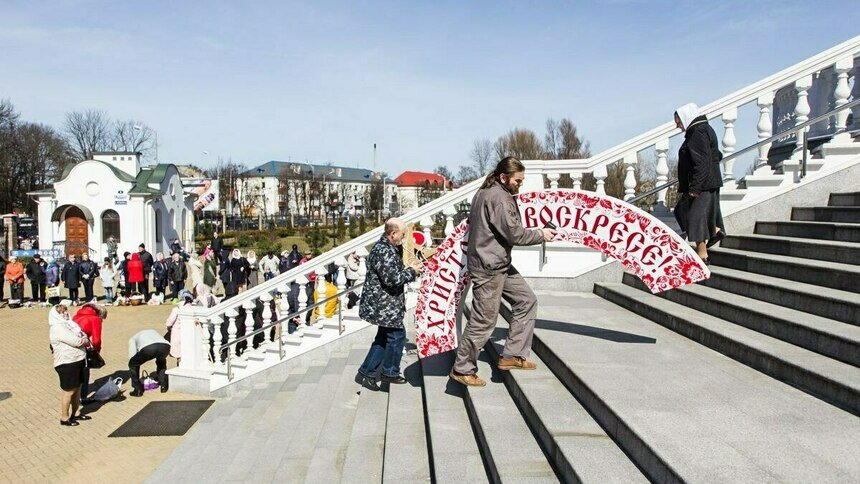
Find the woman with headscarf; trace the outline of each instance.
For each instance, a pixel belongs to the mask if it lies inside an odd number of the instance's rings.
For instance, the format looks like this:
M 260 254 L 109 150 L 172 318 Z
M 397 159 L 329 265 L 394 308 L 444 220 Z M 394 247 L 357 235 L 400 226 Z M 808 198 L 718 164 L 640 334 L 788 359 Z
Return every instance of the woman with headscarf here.
M 191 287 L 194 288 L 203 283 L 203 262 L 200 257 L 198 257 L 196 253 L 192 253 L 187 262 Z
M 231 282 L 236 288 L 237 293 L 242 293 L 245 289 L 245 285 L 247 281 L 247 262 L 238 249 L 234 249 L 231 256 L 229 263 Z
M 51 349 L 53 354 L 53 365 L 59 377 L 60 386 L 63 392 L 61 399 L 61 413 L 60 426 L 78 426 L 78 420 L 89 420 L 93 417 L 86 415 L 77 415 L 80 404 L 80 393 L 86 361 L 86 349 L 91 342 L 78 325 L 71 321 L 68 312 L 68 305 L 72 302 L 67 300 L 67 304 L 58 304 L 49 311 L 49 329 Z
M 717 137 L 704 115 L 699 115 L 698 107 L 691 103 L 678 108 L 674 115 L 676 126 L 685 133 L 685 139 L 678 152 L 678 191 L 681 195 L 675 209 L 675 214 L 682 231 L 686 232 L 688 240 L 694 242 L 697 253 L 705 263 L 709 262 L 707 248 L 708 241 L 717 236 L 716 224 L 718 196 L 719 187 L 723 186 L 719 163 L 722 157 L 719 151 Z
M 258 278 L 259 262 L 256 256 L 255 251 L 249 250 L 247 254 L 246 262 L 247 276 L 247 288 L 252 288 L 258 284 Z

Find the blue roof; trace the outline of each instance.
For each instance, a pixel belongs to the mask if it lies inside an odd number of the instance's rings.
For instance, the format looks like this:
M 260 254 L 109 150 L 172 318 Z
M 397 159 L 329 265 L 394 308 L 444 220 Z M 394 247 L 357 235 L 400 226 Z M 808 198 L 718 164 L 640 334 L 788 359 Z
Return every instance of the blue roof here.
M 327 165 L 309 164 L 301 162 L 289 162 L 272 160 L 245 171 L 242 175 L 251 177 L 256 176 L 277 177 L 283 172 L 290 170 L 294 173 L 304 173 L 305 176 L 319 176 L 326 175 L 327 179 L 349 182 L 366 182 L 375 180 L 374 172 L 368 169 L 354 168 L 327 164 Z M 340 176 L 333 174 L 328 174 L 333 170 L 339 171 Z M 391 179 L 387 177 L 386 182 L 390 183 Z

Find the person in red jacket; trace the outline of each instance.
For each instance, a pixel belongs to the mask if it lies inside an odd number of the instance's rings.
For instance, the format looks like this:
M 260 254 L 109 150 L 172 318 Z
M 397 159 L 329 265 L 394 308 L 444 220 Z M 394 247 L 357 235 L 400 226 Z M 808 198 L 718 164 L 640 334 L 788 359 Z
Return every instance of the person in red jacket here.
M 138 253 L 133 253 L 130 260 L 127 265 L 129 289 L 138 292 L 139 294 L 143 294 L 144 270 L 143 262 L 141 261 Z
M 101 350 L 101 342 L 102 324 L 107 316 L 107 311 L 105 307 L 92 303 L 88 303 L 81 307 L 73 317 L 73 320 L 88 337 L 93 348 L 100 353 Z M 86 405 L 93 401 L 88 398 L 89 390 L 89 383 L 90 369 L 85 367 L 82 377 L 81 394 L 81 404 Z

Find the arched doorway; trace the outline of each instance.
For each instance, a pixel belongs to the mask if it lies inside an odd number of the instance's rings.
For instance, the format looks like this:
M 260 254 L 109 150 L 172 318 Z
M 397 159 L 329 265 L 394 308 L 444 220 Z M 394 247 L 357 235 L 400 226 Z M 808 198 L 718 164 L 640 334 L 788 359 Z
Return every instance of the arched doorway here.
M 75 254 L 79 255 L 83 252 L 89 250 L 88 239 L 89 225 L 86 216 L 80 208 L 73 206 L 66 211 L 65 218 L 65 249 L 66 255 Z

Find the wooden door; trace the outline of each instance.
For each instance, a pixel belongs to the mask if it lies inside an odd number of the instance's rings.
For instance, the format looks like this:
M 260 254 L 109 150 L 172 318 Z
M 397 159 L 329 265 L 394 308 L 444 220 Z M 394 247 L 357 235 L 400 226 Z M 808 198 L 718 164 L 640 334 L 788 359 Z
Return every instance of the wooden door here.
M 65 241 L 66 239 L 65 250 L 67 256 L 73 253 L 78 256 L 88 249 L 88 223 L 82 210 L 77 207 L 72 207 L 66 212 L 65 219 Z

